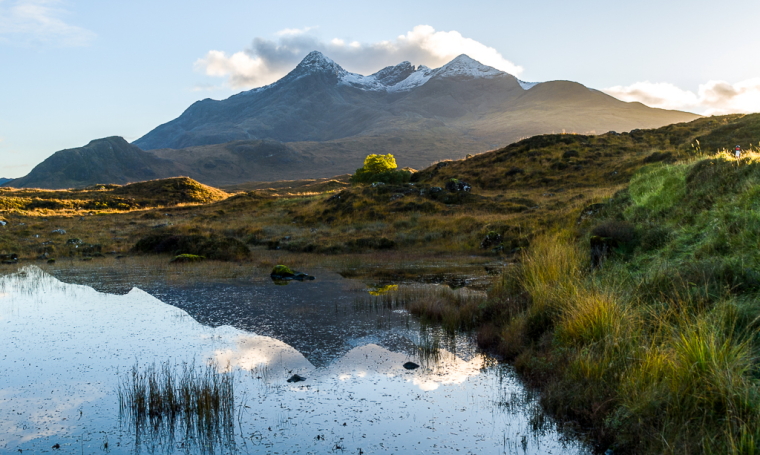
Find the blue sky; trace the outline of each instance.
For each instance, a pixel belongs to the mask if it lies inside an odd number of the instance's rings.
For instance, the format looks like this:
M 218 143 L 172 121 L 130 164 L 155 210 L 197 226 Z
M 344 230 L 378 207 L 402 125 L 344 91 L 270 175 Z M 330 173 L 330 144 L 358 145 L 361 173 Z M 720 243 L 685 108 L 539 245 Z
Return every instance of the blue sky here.
M 19 177 L 57 150 L 85 145 L 89 140 L 117 134 L 133 141 L 158 125 L 176 117 L 193 102 L 206 97 L 221 99 L 247 88 L 277 79 L 312 47 L 319 48 L 347 69 L 365 74 L 401 60 L 434 66 L 461 49 L 487 64 L 516 72 L 522 80 L 539 81 L 562 79 L 577 81 L 627 100 L 640 100 L 656 107 L 677 108 L 706 114 L 739 111 L 760 111 L 760 35 L 752 28 L 760 15 L 760 3 L 754 0 L 641 2 L 577 1 L 398 1 L 366 2 L 344 1 L 314 2 L 308 1 L 272 2 L 233 0 L 204 1 L 0 0 L 0 177 Z

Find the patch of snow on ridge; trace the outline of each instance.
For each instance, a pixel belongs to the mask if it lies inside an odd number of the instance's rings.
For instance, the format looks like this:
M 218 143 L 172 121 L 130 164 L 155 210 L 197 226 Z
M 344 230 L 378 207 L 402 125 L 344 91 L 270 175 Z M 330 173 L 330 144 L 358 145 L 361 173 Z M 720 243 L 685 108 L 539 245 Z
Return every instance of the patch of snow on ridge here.
M 390 92 L 406 91 L 425 84 L 434 74 L 436 70 L 432 70 L 424 65 L 420 65 L 415 72 L 410 75 L 405 79 L 386 89 Z
M 518 82 L 520 85 L 524 90 L 528 90 L 535 86 L 539 84 L 541 82 L 528 82 L 518 79 Z
M 374 75 L 366 76 L 354 73 L 347 72 L 341 76 L 339 83 L 346 85 L 348 85 L 365 90 L 378 91 L 384 91 L 386 86 L 376 79 Z
M 436 70 L 434 76 L 451 77 L 457 76 L 484 77 L 488 78 L 508 74 L 504 72 L 483 64 L 475 60 L 464 54 L 462 54 L 442 67 Z
M 369 76 L 348 72 L 335 62 L 317 51 L 312 51 L 285 77 L 269 85 L 242 92 L 249 95 L 262 92 L 286 82 L 296 80 L 317 73 L 331 73 L 338 77 L 338 84 L 349 86 L 363 90 L 372 91 L 399 92 L 408 91 L 425 84 L 433 77 L 457 77 L 490 78 L 505 76 L 507 73 L 481 63 L 464 54 L 457 57 L 442 67 L 434 69 L 421 65 L 416 68 L 410 62 L 406 61 L 394 66 L 388 66 Z M 519 81 L 521 86 L 526 90 L 537 84 Z

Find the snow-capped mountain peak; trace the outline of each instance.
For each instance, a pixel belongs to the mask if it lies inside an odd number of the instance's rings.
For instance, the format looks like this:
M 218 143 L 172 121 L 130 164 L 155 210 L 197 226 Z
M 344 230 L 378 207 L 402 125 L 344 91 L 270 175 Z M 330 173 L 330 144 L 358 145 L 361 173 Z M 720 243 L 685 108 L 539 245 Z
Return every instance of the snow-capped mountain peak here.
M 464 54 L 460 55 L 442 67 L 435 69 L 422 65 L 416 67 L 407 61 L 402 62 L 397 65 L 386 67 L 369 76 L 348 72 L 338 64 L 318 51 L 312 51 L 282 80 L 268 86 L 262 87 L 245 92 L 249 94 L 260 93 L 285 81 L 298 79 L 314 74 L 330 74 L 336 76 L 338 85 L 345 85 L 364 90 L 386 92 L 400 92 L 407 91 L 425 84 L 434 77 L 494 78 L 509 75 L 504 72 L 483 64 Z
M 342 67 L 318 51 L 312 51 L 298 64 L 294 72 L 301 74 L 304 73 L 320 72 L 324 71 L 331 72 L 340 75 L 347 72 Z
M 493 77 L 508 74 L 504 72 L 483 64 L 473 59 L 465 54 L 462 54 L 437 70 L 435 76 L 448 77 L 464 76 L 475 77 Z

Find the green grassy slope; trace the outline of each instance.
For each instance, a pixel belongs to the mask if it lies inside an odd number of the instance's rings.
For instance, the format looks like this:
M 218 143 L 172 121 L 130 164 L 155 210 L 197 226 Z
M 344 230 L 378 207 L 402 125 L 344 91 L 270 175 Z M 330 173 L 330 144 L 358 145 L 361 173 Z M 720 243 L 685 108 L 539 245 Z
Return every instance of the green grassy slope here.
M 488 311 L 499 316 L 491 319 L 489 331 L 480 337 L 515 359 L 518 369 L 530 380 L 543 386 L 545 407 L 559 417 L 590 427 L 603 448 L 611 447 L 617 453 L 666 453 L 693 454 L 716 453 L 756 453 L 760 438 L 760 364 L 756 353 L 760 352 L 760 202 L 760 150 L 752 149 L 739 160 L 725 152 L 694 157 L 674 164 L 652 163 L 636 172 L 627 189 L 618 193 L 597 215 L 561 232 L 535 240 L 518 270 L 506 275 L 492 292 Z M 753 128 L 750 116 L 734 138 L 729 125 L 710 132 L 708 140 L 760 139 L 760 129 Z M 601 265 L 592 268 L 594 255 Z

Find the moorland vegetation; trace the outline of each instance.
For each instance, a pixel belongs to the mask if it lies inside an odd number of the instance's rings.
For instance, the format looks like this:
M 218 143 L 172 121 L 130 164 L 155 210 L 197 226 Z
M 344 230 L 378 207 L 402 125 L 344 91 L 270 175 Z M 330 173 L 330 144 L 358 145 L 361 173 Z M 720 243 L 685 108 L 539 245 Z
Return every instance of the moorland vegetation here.
M 28 261 L 45 256 L 71 259 L 70 266 L 78 268 L 79 260 L 93 257 L 109 268 L 107 254 L 171 258 L 182 253 L 203 256 L 210 260 L 175 267 L 212 268 L 224 260 L 268 268 L 281 264 L 299 266 L 315 258 L 345 274 L 385 284 L 403 283 L 375 296 L 387 305 L 402 304 L 421 317 L 441 323 L 450 330 L 472 330 L 481 346 L 511 360 L 529 383 L 541 387 L 544 407 L 569 427 L 590 434 L 602 449 L 613 448 L 614 453 L 754 453 L 760 437 L 760 384 L 758 380 L 760 257 L 757 252 L 760 241 L 760 150 L 749 145 L 760 143 L 760 114 L 710 117 L 656 129 L 597 135 L 546 135 L 529 138 L 497 150 L 454 161 L 441 161 L 412 174 L 406 182 L 341 178 L 273 185 L 226 193 L 183 178 L 175 181 L 194 189 L 169 191 L 164 180 L 145 182 L 145 197 L 130 185 L 64 191 L 0 190 L 0 251 Z M 418 292 L 402 284 L 442 270 L 474 275 L 495 274 L 487 294 L 447 290 Z M 746 153 L 738 160 L 723 150 L 743 143 Z M 109 205 L 118 198 L 131 199 L 131 207 Z

